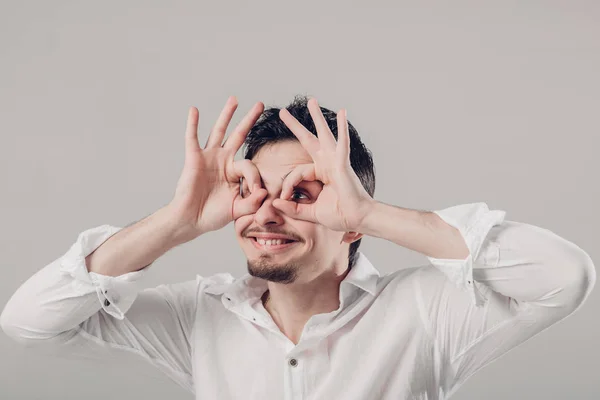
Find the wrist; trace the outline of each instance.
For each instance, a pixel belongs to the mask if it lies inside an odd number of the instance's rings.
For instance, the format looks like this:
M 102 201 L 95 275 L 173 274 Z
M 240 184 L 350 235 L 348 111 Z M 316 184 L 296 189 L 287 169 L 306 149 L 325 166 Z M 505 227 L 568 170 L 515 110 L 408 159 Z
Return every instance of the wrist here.
M 173 247 L 185 243 L 194 239 L 203 233 L 194 228 L 196 227 L 190 225 L 187 219 L 183 218 L 174 206 L 170 203 L 155 212 L 154 216 L 158 225 L 167 235 Z
M 378 225 L 376 221 L 380 218 L 379 216 L 382 212 L 383 203 L 381 203 L 373 198 L 368 204 L 366 208 L 367 211 L 362 215 L 364 215 L 357 230 L 356 231 L 365 235 L 372 236 L 377 236 L 375 231 Z

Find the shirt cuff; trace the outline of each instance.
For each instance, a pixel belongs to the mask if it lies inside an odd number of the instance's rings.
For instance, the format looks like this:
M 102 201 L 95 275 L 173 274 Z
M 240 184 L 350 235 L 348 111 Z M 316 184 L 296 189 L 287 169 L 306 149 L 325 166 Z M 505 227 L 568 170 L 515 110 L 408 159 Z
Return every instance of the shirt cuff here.
M 477 308 L 483 306 L 487 300 L 478 287 L 480 283 L 473 280 L 473 264 L 481 250 L 482 246 L 492 227 L 503 222 L 507 212 L 500 210 L 490 211 L 486 203 L 480 202 L 450 207 L 442 210 L 434 211 L 445 222 L 459 230 L 469 250 L 469 254 L 466 259 L 442 259 L 427 257 L 431 264 L 442 272 L 460 289 L 468 293 Z
M 124 315 L 134 302 L 138 292 L 144 288 L 142 279 L 146 274 L 147 266 L 140 270 L 127 273 L 116 277 L 103 275 L 93 272 L 89 272 L 85 263 L 85 258 L 109 238 L 123 228 L 107 225 L 103 225 L 80 232 L 76 241 L 61 259 L 60 272 L 73 278 L 71 285 L 77 296 L 82 296 L 96 292 L 102 308 L 109 314 L 120 320 L 124 319 Z

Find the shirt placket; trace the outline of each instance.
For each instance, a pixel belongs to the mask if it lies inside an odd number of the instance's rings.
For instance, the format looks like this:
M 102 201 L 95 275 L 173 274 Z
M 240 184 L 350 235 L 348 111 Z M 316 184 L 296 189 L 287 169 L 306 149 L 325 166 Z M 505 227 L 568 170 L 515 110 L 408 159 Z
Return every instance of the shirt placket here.
M 283 367 L 287 369 L 285 374 L 286 378 L 285 385 L 287 389 L 285 394 L 289 394 L 288 400 L 304 400 L 304 393 L 303 386 L 304 378 L 305 360 L 300 355 L 286 356 L 286 365 Z

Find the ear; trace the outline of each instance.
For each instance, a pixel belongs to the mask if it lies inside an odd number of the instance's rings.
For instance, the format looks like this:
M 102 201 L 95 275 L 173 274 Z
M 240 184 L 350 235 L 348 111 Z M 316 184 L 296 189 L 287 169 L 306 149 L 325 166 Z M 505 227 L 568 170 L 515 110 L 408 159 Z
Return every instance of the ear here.
M 342 241 L 350 244 L 358 240 L 364 236 L 364 234 L 356 232 L 345 232 L 342 238 Z

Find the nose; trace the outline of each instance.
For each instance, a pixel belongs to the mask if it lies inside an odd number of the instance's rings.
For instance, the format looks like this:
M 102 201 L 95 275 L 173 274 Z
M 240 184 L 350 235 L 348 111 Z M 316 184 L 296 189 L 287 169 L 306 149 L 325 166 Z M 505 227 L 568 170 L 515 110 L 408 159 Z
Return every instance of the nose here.
M 280 225 L 284 223 L 284 220 L 280 210 L 279 210 L 273 206 L 273 200 L 279 196 L 268 195 L 263 201 L 261 205 L 255 214 L 254 218 L 257 223 L 261 225 L 265 225 L 270 224 Z

